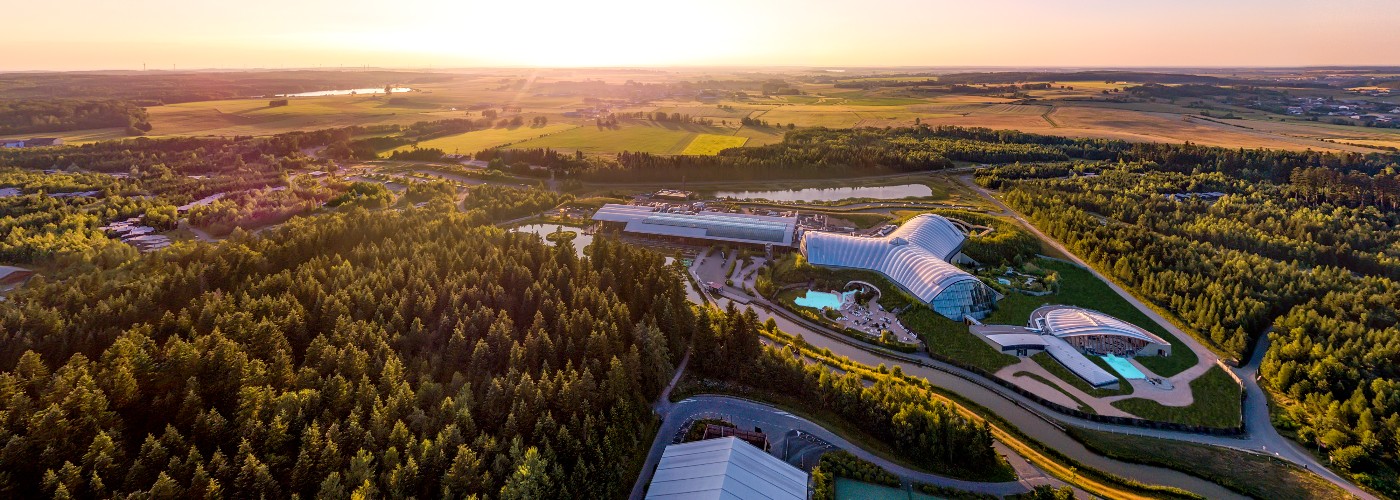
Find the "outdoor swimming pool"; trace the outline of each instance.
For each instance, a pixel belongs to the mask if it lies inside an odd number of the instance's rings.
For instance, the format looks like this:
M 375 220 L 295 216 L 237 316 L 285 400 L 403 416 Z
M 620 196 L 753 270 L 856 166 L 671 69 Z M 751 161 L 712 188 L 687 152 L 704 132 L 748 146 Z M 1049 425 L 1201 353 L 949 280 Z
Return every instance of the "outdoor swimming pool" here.
M 832 293 L 809 290 L 803 295 L 793 300 L 796 305 L 820 310 L 828 307 L 832 309 L 840 309 L 842 302 L 841 296 Z
M 1135 380 L 1146 379 L 1145 375 L 1125 358 L 1120 358 L 1112 354 L 1101 356 L 1111 367 L 1126 379 L 1131 380 Z

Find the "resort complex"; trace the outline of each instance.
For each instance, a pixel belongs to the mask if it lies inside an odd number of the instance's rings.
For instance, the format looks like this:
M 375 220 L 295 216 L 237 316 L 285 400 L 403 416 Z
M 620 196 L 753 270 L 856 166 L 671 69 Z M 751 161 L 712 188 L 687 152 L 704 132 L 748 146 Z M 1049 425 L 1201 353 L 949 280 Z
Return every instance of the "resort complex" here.
M 960 251 L 966 237 L 958 227 L 948 219 L 938 215 L 921 214 L 884 236 L 875 238 L 820 232 L 805 232 L 800 247 L 802 254 L 811 265 L 868 270 L 878 272 L 937 312 L 953 320 L 980 319 L 990 314 L 997 298 L 997 293 L 972 275 L 949 263 Z
M 1105 362 L 1126 379 L 1143 379 L 1143 374 L 1123 358 L 1142 355 L 1155 356 L 1170 356 L 1171 343 L 1141 328 L 1100 312 L 1072 306 L 1047 305 L 1033 311 L 1027 326 L 972 324 L 970 331 L 1005 352 L 1024 356 L 1033 351 L 1044 351 L 1075 374 L 1095 386 L 1104 386 L 1116 383 L 1118 379 L 1086 356 L 1103 356 Z

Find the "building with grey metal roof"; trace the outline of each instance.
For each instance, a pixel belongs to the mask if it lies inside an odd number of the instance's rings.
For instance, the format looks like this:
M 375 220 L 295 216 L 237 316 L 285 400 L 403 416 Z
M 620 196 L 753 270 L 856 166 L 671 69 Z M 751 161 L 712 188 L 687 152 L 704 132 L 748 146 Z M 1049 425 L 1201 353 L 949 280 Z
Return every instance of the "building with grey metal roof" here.
M 1130 323 L 1097 311 L 1071 306 L 1049 305 L 1040 307 L 1031 313 L 1028 327 L 1039 330 L 1045 334 L 1060 338 L 1079 349 L 1092 354 L 1112 354 L 1120 356 L 1136 356 L 1145 355 L 1168 356 L 1171 351 L 1170 343 L 1158 336 Z
M 749 499 L 806 500 L 808 496 L 808 475 L 801 470 L 735 437 L 726 437 L 666 446 L 649 485 L 645 499 Z
M 639 235 L 706 242 L 728 242 L 764 246 L 793 247 L 797 218 L 715 212 L 693 212 L 661 207 L 634 205 L 606 204 L 593 215 L 593 221 L 619 226 L 623 232 Z
M 1048 335 L 1042 335 L 1046 342 L 1045 350 L 1056 360 L 1075 374 L 1083 379 L 1094 387 L 1101 387 L 1117 383 L 1119 379 L 1096 364 L 1077 349 L 1062 339 Z
M 871 270 L 880 273 L 942 315 L 955 320 L 972 317 L 980 320 L 990 314 L 996 299 L 996 293 L 978 279 L 949 262 L 960 252 L 966 237 L 948 218 L 930 214 L 920 214 L 885 236 L 875 238 L 820 232 L 806 232 L 803 236 L 800 249 L 810 264 L 822 266 Z
M 1032 311 L 1027 326 L 997 325 L 973 325 L 968 328 L 970 332 L 981 337 L 1002 351 L 1025 355 L 1031 351 L 1045 351 L 1065 367 L 1095 387 L 1117 383 L 1117 378 L 1087 357 L 1093 355 L 1139 356 L 1144 355 L 1168 356 L 1171 351 L 1171 344 L 1160 337 L 1132 324 L 1100 312 L 1077 307 L 1060 305 L 1047 305 Z

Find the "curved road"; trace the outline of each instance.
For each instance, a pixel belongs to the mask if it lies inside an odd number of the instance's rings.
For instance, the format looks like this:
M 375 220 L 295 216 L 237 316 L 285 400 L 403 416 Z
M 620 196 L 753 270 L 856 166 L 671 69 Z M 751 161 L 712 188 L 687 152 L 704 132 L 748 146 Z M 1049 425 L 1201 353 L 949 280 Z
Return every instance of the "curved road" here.
M 826 348 L 834 354 L 868 366 L 899 365 L 905 374 L 924 378 L 937 387 L 964 397 L 993 412 L 1030 437 L 1089 467 L 1145 483 L 1178 487 L 1211 498 L 1244 498 L 1238 494 L 1218 484 L 1171 469 L 1119 461 L 1094 453 L 1065 432 L 1064 426 L 1068 424 L 1097 430 L 1175 439 L 1185 436 L 1196 438 L 1211 438 L 1223 441 L 1239 441 L 1228 437 L 1201 436 L 1151 429 L 1117 426 L 1078 419 L 1040 408 L 1036 403 L 970 372 L 923 357 L 914 357 L 861 344 L 815 325 L 799 323 L 803 319 L 772 313 L 781 309 L 764 310 L 758 301 L 754 310 L 762 320 L 774 319 L 780 329 L 790 334 L 801 335 L 806 342 L 819 349 Z
M 1243 418 L 1247 434 L 1241 439 L 1224 438 L 1176 432 L 1167 432 L 1159 437 L 1228 447 L 1276 456 L 1310 470 L 1359 498 L 1376 498 L 1327 468 L 1295 441 L 1281 436 L 1272 425 L 1265 393 L 1259 386 L 1256 379 L 1261 360 L 1268 348 L 1270 335 L 1266 332 L 1259 341 L 1248 364 L 1230 370 L 1241 380 L 1247 394 L 1243 410 Z M 1105 283 L 1126 300 L 1190 347 L 1202 360 L 1216 359 L 1215 355 L 1191 336 L 1181 330 L 1094 268 L 1086 263 L 1057 240 L 1043 233 L 1020 214 L 965 175 L 958 178 L 968 187 L 981 194 L 1038 237 L 1064 254 Z M 1146 432 L 1151 430 L 1110 425 L 1112 431 L 1130 434 L 1153 435 Z M 1050 411 L 1057 419 L 1068 421 L 1066 417 Z
M 875 463 L 906 480 L 911 480 L 964 490 L 1003 496 L 1027 492 L 1035 486 L 1046 484 L 1062 484 L 1043 475 L 1017 481 L 990 483 L 960 480 L 914 470 L 889 461 L 865 450 L 834 433 L 808 420 L 771 406 L 739 398 L 711 395 L 701 395 L 691 397 L 671 405 L 661 425 L 649 454 L 646 464 L 633 489 L 632 499 L 642 498 L 644 485 L 648 484 L 662 453 L 686 422 L 695 419 L 722 416 L 741 422 L 741 427 L 754 426 L 766 429 L 790 429 L 814 436 L 863 459 Z

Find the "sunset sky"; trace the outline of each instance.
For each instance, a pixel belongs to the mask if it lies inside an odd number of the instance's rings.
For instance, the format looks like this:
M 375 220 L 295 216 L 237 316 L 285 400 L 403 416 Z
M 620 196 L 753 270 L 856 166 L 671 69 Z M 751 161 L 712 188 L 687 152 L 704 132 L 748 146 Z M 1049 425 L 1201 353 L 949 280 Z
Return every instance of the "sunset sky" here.
M 386 67 L 751 65 L 820 66 L 1270 66 L 1400 64 L 1400 7 L 1395 0 L 1173 0 L 1063 0 L 946 1 L 938 0 L 712 0 L 474 1 L 253 0 L 211 3 L 182 0 L 55 0 L 0 29 L 0 70 L 140 69 L 145 62 L 153 69 L 325 67 L 368 65 Z

